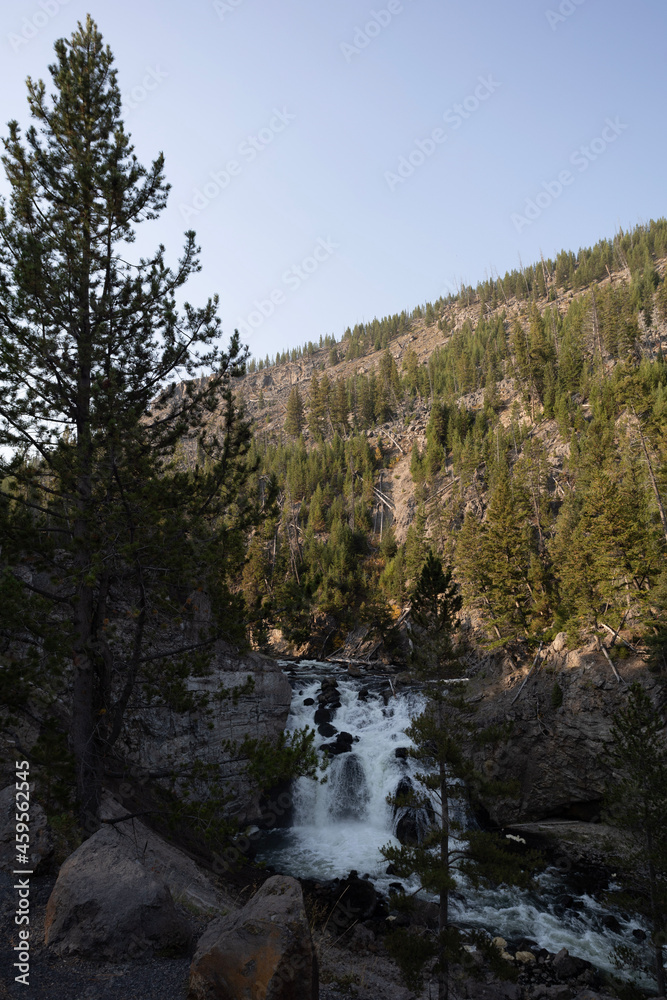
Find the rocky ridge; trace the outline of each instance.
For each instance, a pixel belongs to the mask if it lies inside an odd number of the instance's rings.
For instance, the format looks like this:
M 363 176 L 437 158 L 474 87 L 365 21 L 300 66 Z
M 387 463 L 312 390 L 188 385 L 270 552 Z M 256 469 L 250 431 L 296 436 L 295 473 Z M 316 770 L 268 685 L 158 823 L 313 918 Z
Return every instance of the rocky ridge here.
M 563 647 L 564 636 L 560 636 L 543 652 L 535 670 L 529 675 L 528 663 L 519 669 L 506 659 L 490 678 L 483 669 L 470 680 L 469 697 L 477 706 L 476 722 L 479 727 L 506 726 L 509 735 L 489 751 L 471 741 L 468 752 L 477 769 L 488 777 L 517 782 L 517 798 L 479 799 L 492 821 L 501 826 L 553 818 L 600 822 L 605 785 L 613 775 L 606 751 L 610 741 L 613 715 L 625 705 L 628 685 L 638 679 L 660 706 L 666 697 L 659 681 L 648 672 L 641 656 L 617 661 L 618 682 L 596 638 L 583 648 L 569 651 Z

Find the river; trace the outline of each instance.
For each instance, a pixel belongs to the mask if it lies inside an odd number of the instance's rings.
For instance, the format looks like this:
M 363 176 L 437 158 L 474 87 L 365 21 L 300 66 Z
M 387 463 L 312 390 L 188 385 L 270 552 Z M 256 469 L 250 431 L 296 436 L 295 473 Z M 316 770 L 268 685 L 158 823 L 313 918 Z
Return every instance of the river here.
M 387 801 L 402 779 L 414 777 L 417 763 L 400 752 L 411 745 L 406 733 L 411 717 L 423 708 L 423 695 L 416 689 L 387 692 L 387 678 L 352 679 L 345 670 L 310 660 L 296 666 L 285 664 L 294 692 L 287 730 L 310 726 L 315 728 L 314 715 L 323 677 L 336 677 L 341 705 L 333 714 L 331 726 L 354 737 L 351 751 L 331 758 L 324 783 L 304 778 L 295 782 L 293 790 L 293 826 L 271 832 L 262 838 L 258 859 L 287 874 L 324 880 L 348 875 L 352 869 L 369 876 L 380 891 L 387 892 L 395 877 L 387 873 L 387 863 L 379 850 L 384 844 L 398 844 L 395 833 L 400 816 Z M 553 953 L 567 947 L 570 954 L 588 960 L 601 969 L 616 972 L 610 953 L 614 945 L 633 942 L 632 930 L 649 930 L 637 917 L 607 909 L 596 895 L 565 882 L 562 872 L 552 867 L 538 877 L 538 890 L 526 891 L 505 887 L 489 890 L 471 888 L 462 879 L 451 909 L 454 921 L 462 927 L 482 928 L 511 942 L 526 939 Z M 610 930 L 604 922 L 611 914 L 618 920 L 618 930 Z M 332 739 L 318 733 L 316 740 L 318 747 Z M 359 700 L 362 687 L 369 691 Z M 417 887 L 404 881 L 406 888 Z

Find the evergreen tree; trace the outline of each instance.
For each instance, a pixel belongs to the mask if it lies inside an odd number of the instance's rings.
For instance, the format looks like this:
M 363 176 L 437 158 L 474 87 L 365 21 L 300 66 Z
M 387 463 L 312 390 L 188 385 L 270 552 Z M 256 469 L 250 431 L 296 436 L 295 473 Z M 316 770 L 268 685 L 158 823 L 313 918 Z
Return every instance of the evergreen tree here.
M 527 529 L 529 510 L 527 499 L 519 484 L 511 480 L 507 469 L 501 469 L 490 498 L 484 528 L 484 553 L 489 584 L 488 595 L 494 623 L 505 638 L 525 633 L 531 599 L 528 585 L 531 545 L 530 535 Z
M 423 492 L 418 494 L 419 502 L 414 518 L 407 531 L 403 554 L 406 575 L 412 585 L 418 579 L 428 552 L 428 546 L 426 536 L 427 513 L 423 501 Z
M 518 885 L 526 885 L 530 879 L 528 860 L 509 855 L 497 836 L 463 828 L 455 813 L 455 805 L 466 794 L 464 780 L 474 777 L 463 749 L 465 739 L 471 729 L 474 710 L 464 697 L 463 667 L 454 637 L 461 600 L 450 570 L 444 570 L 441 560 L 429 551 L 411 596 L 410 609 L 414 647 L 413 666 L 418 677 L 425 683 L 428 701 L 424 711 L 413 719 L 408 734 L 415 744 L 410 753 L 424 768 L 416 777 L 423 790 L 394 801 L 396 805 L 425 806 L 433 796 L 438 814 L 420 845 L 385 846 L 381 851 L 399 877 L 418 876 L 421 889 L 435 894 L 439 900 L 438 935 L 433 943 L 401 931 L 389 937 L 387 942 L 411 986 L 420 987 L 423 966 L 435 958 L 434 972 L 437 978 L 439 1000 L 448 999 L 450 963 L 461 960 L 465 953 L 459 932 L 452 924 L 449 904 L 457 875 L 464 874 L 476 885 L 510 881 Z
M 379 364 L 379 376 L 384 381 L 387 386 L 389 391 L 397 395 L 400 391 L 400 379 L 397 367 L 391 351 L 387 348 L 381 357 Z
M 409 348 L 406 353 L 403 362 L 402 367 L 405 372 L 405 383 L 408 390 L 411 394 L 416 394 L 419 390 L 419 365 L 418 358 L 414 349 Z
M 530 348 L 529 341 L 524 330 L 519 321 L 515 320 L 513 324 L 511 338 L 511 346 L 516 361 L 517 371 L 522 392 L 526 400 L 530 400 L 534 393 L 534 388 L 532 380 L 532 372 L 530 360 Z
M 426 465 L 428 476 L 431 481 L 440 471 L 446 459 L 445 449 L 447 434 L 447 424 L 448 414 L 447 409 L 441 402 L 435 402 L 432 408 L 429 421 L 426 430 L 427 439 L 426 460 Z
M 161 155 L 148 170 L 138 163 L 121 119 L 121 98 L 112 56 L 90 16 L 70 39 L 56 41 L 52 99 L 44 83 L 28 80 L 28 103 L 35 123 L 22 138 L 17 121 L 10 122 L 3 161 L 11 191 L 9 209 L 0 205 L 0 476 L 6 532 L 2 554 L 14 583 L 21 580 L 21 629 L 3 613 L 2 630 L 21 651 L 21 672 L 32 677 L 45 698 L 51 680 L 54 696 L 70 688 L 68 739 L 74 757 L 80 816 L 85 823 L 95 823 L 104 767 L 121 733 L 125 714 L 139 687 L 163 692 L 196 665 L 180 630 L 190 620 L 201 647 L 235 630 L 243 614 L 227 587 L 229 573 L 240 570 L 243 551 L 231 529 L 242 512 L 249 430 L 236 411 L 230 380 L 243 372 L 245 356 L 235 335 L 226 354 L 214 345 L 220 334 L 216 297 L 201 308 L 186 305 L 182 314 L 176 309 L 175 295 L 199 266 L 194 232 L 187 233 L 183 256 L 174 272 L 166 265 L 164 247 L 148 258 L 131 259 L 136 224 L 158 216 L 168 199 Z M 213 611 L 208 628 L 199 623 L 184 598 L 198 587 L 208 590 Z M 200 459 L 196 475 L 181 471 L 172 459 L 174 444 L 184 437 Z M 224 417 L 216 431 L 207 420 L 223 399 Z M 124 605 L 122 629 L 116 624 Z
M 308 525 L 314 532 L 318 533 L 324 531 L 326 527 L 326 523 L 324 513 L 324 505 L 322 488 L 319 481 L 310 502 Z
M 418 442 L 414 441 L 412 450 L 410 470 L 413 481 L 417 487 L 423 486 L 426 476 L 427 471 L 424 460 L 422 457 L 420 448 Z
M 486 527 L 471 511 L 467 511 L 456 539 L 456 566 L 461 580 L 463 593 L 467 607 L 478 607 L 486 623 L 492 628 L 497 639 L 501 641 L 501 633 L 495 620 L 494 607 L 491 601 L 492 586 L 490 558 L 486 542 Z
M 375 417 L 375 413 L 377 382 L 374 371 L 368 378 L 362 376 L 360 384 L 360 410 L 364 427 L 369 427 L 374 423 Z
M 308 421 L 308 425 L 310 432 L 316 440 L 320 440 L 324 437 L 325 417 L 325 409 L 320 387 L 320 382 L 316 373 L 311 378 L 310 389 L 310 399 Z
M 563 599 L 569 615 L 580 625 L 597 625 L 600 620 L 609 621 L 619 627 L 631 606 L 644 604 L 650 592 L 645 590 L 646 583 L 653 583 L 661 565 L 660 551 L 649 513 L 647 494 L 630 471 L 624 477 L 612 478 L 606 471 L 598 471 L 587 486 L 580 500 L 570 499 L 562 512 L 553 548 Z
M 543 318 L 534 304 L 531 312 L 529 333 L 530 339 L 530 361 L 532 380 L 538 398 L 543 401 L 546 380 L 549 372 L 553 372 L 553 366 L 555 359 L 554 348 Z
M 374 414 L 375 420 L 380 423 L 387 421 L 391 418 L 392 412 L 390 401 L 390 384 L 381 377 L 374 380 Z
M 666 980 L 664 965 L 664 950 L 667 945 L 667 775 L 667 732 L 663 719 L 640 684 L 634 683 L 630 688 L 627 707 L 616 714 L 611 734 L 610 759 L 621 775 L 607 790 L 607 808 L 611 822 L 631 832 L 637 848 L 618 862 L 632 873 L 623 903 L 631 902 L 634 907 L 642 900 L 652 927 L 653 969 L 659 996 L 665 996 Z M 616 950 L 620 963 L 638 966 L 631 947 Z M 638 891 L 637 880 L 642 882 L 642 891 Z
M 656 299 L 656 304 L 659 317 L 663 322 L 667 321 L 667 279 L 664 277 L 658 288 Z
M 331 419 L 335 432 L 345 436 L 349 431 L 349 398 L 346 385 L 343 378 L 337 379 L 333 389 L 331 409 Z
M 290 392 L 287 403 L 284 425 L 285 432 L 292 437 L 299 437 L 304 427 L 304 413 L 302 401 L 298 386 L 293 386 Z
M 322 420 L 323 428 L 323 434 L 326 436 L 331 429 L 331 421 L 330 416 L 332 388 L 330 379 L 325 371 L 320 382 L 320 397 L 323 416 Z
M 246 606 L 248 620 L 254 644 L 260 648 L 266 645 L 268 638 L 269 618 L 272 610 L 268 579 L 271 575 L 269 554 L 263 533 L 257 532 L 252 539 L 248 548 L 241 579 Z

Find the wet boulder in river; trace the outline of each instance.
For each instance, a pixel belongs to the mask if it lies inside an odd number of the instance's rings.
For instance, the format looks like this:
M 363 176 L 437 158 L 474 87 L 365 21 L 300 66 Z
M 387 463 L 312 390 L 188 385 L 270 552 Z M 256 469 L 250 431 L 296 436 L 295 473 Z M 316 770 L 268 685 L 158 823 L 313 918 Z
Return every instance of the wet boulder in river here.
M 352 734 L 343 731 L 337 734 L 335 742 L 324 744 L 319 748 L 323 750 L 331 756 L 335 756 L 350 752 L 352 747 L 353 743 L 359 741 L 359 737 L 353 737 Z
M 326 743 L 321 745 L 320 749 L 325 752 L 330 756 L 335 756 L 351 752 L 351 744 L 345 742 L 341 742 L 339 738 L 337 740 L 331 743 Z
M 433 823 L 435 818 L 433 807 L 428 800 L 422 803 L 414 799 L 415 793 L 410 777 L 402 777 L 394 794 L 397 801 L 394 805 L 394 816 L 397 820 L 395 828 L 395 835 L 401 844 L 415 847 L 421 843 L 426 833 Z

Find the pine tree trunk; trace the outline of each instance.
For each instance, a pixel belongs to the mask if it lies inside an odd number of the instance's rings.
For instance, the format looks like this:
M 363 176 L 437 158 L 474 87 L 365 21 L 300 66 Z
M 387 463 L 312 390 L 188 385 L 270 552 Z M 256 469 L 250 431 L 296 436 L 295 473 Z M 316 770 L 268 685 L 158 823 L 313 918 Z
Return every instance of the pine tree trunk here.
M 92 660 L 78 640 L 74 658 L 75 672 L 72 697 L 72 717 L 70 729 L 71 749 L 75 759 L 76 782 L 80 821 L 84 829 L 91 830 L 96 829 L 101 790 L 101 762 L 97 744 L 93 709 L 95 688 L 95 668 Z M 79 618 L 79 608 L 77 608 L 77 618 Z
M 449 962 L 443 938 L 448 929 L 448 913 L 449 889 L 446 887 L 440 890 L 439 903 L 439 932 L 440 940 L 438 958 L 439 969 L 438 976 L 438 1000 L 448 1000 L 448 986 Z M 441 821 L 440 858 L 443 869 L 448 873 L 449 867 L 449 808 L 447 778 L 444 762 L 439 764 L 440 791 L 442 816 Z M 440 714 L 439 723 L 442 727 L 442 719 Z
M 663 946 L 661 942 L 662 929 L 654 931 L 654 949 L 655 947 L 654 960 L 656 969 L 657 993 L 659 997 L 664 997 L 666 992 L 666 980 L 663 962 Z
M 73 529 L 75 548 L 74 560 L 78 581 L 74 607 L 74 646 L 73 653 L 74 673 L 70 730 L 71 749 L 75 759 L 76 782 L 80 819 L 84 829 L 95 829 L 101 793 L 101 761 L 97 746 L 95 713 L 96 689 L 95 666 L 92 653 L 94 597 L 93 585 L 86 579 L 91 572 L 94 552 L 91 536 L 93 453 L 94 449 L 91 428 L 92 340 L 89 308 L 91 244 L 90 223 L 91 194 L 87 189 L 84 194 L 81 271 L 79 295 L 79 318 L 77 366 L 76 425 L 76 498 L 77 513 Z
M 77 795 L 81 822 L 85 830 L 95 826 L 101 791 L 101 766 L 96 739 L 95 698 L 96 683 L 95 666 L 92 654 L 94 596 L 93 587 L 84 580 L 91 567 L 90 532 L 87 521 L 90 511 L 90 446 L 84 433 L 79 451 L 84 467 L 79 477 L 79 513 L 73 530 L 77 546 L 75 562 L 79 583 L 74 606 L 74 627 L 72 713 L 70 727 L 70 745 L 75 761 Z
M 652 854 L 653 844 L 651 832 L 647 829 L 646 836 L 648 859 L 649 889 L 649 897 L 652 921 L 654 952 L 654 957 L 657 985 L 657 994 L 660 998 L 665 996 L 666 981 L 663 960 L 663 929 L 658 910 L 656 899 L 657 878 Z
M 646 461 L 653 490 L 658 507 L 664 536 L 667 542 L 667 517 L 658 485 L 655 478 L 652 465 L 641 427 L 639 427 L 639 433 L 642 446 Z

